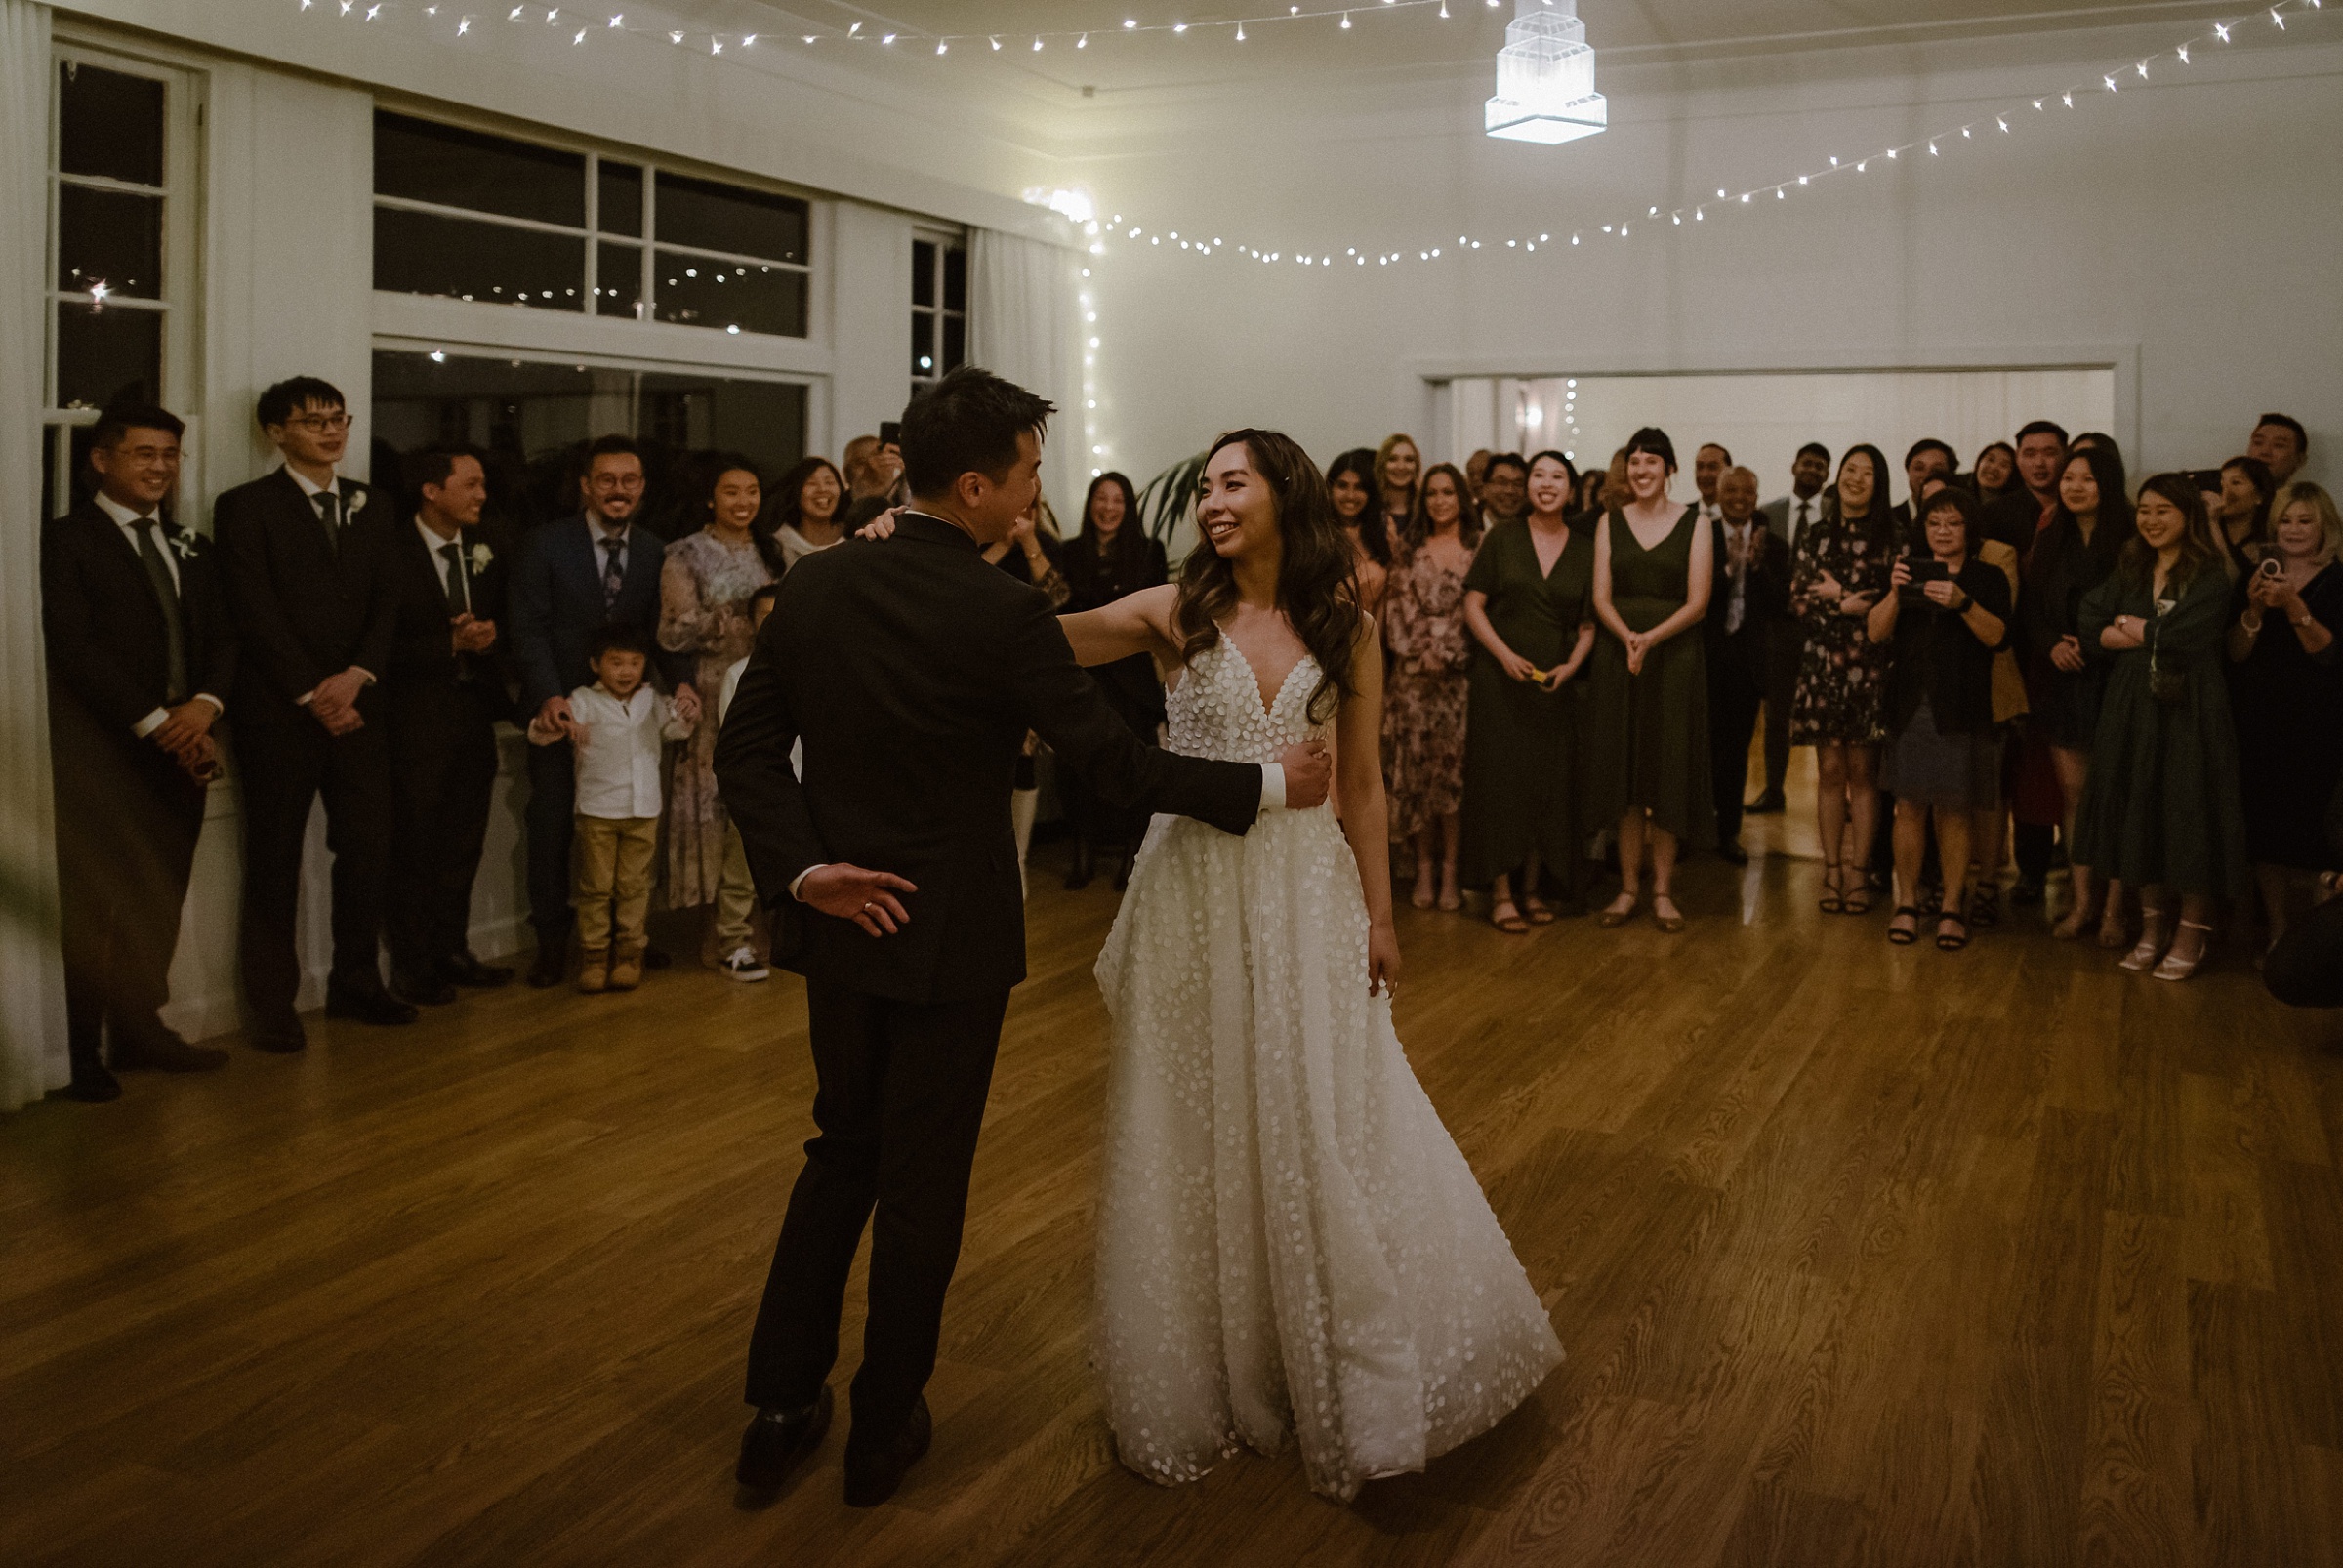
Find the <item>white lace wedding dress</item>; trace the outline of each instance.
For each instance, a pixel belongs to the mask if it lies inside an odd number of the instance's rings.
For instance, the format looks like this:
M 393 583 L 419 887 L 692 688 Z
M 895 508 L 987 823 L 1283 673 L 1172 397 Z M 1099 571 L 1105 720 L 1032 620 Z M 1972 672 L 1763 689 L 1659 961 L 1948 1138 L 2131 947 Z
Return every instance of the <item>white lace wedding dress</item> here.
M 1155 818 L 1096 970 L 1114 1023 L 1098 1248 L 1095 1352 L 1123 1463 L 1159 1483 L 1193 1480 L 1244 1443 L 1275 1453 L 1294 1429 L 1314 1490 L 1346 1501 L 1364 1480 L 1411 1470 L 1493 1425 L 1536 1388 L 1563 1354 L 1546 1315 L 1473 1176 L 1407 1064 L 1385 997 L 1368 996 L 1368 923 L 1356 862 L 1330 806 L 1270 814 L 1242 838 L 1182 817 Z M 1223 639 L 1194 658 L 1169 699 L 1170 747 L 1184 754 L 1261 763 L 1313 732 L 1304 712 L 1319 667 L 1306 657 L 1266 705 L 1249 662 Z

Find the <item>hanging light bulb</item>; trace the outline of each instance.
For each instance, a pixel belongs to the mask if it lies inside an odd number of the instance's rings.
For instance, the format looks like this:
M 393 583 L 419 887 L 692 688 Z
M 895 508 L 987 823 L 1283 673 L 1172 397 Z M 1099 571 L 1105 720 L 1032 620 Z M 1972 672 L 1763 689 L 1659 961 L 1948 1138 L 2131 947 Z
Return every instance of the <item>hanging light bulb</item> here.
M 1584 25 L 1575 14 L 1575 0 L 1516 0 L 1516 16 L 1506 29 L 1507 42 L 1498 55 L 1497 93 L 1485 103 L 1485 132 L 1492 137 L 1555 145 L 1607 130 L 1607 100 L 1594 90 L 1595 58 L 1584 40 Z

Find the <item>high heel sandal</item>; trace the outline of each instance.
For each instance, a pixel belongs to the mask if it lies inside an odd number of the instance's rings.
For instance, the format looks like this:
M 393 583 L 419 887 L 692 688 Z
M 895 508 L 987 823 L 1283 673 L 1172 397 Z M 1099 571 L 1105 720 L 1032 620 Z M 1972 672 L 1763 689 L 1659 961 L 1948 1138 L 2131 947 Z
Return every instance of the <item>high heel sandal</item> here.
M 2195 930 L 2204 933 L 2203 943 L 2195 956 L 2184 959 L 2169 952 L 2153 970 L 2153 976 L 2160 980 L 2179 981 L 2190 978 L 2209 952 L 2212 928 L 2208 925 L 2185 920 L 2179 922 L 2180 930 Z
M 1596 924 L 1603 928 L 1615 928 L 1623 926 L 1633 918 L 1640 895 L 1632 891 L 1623 890 L 1619 897 L 1625 900 L 1625 908 L 1618 908 L 1618 900 L 1596 914 Z
M 2119 963 L 2119 968 L 2132 972 L 2144 972 L 2156 968 L 2169 942 L 2168 918 L 2163 912 L 2151 910 L 2144 913 L 2142 932 L 2139 942 Z
M 1842 867 L 1837 862 L 1826 862 L 1823 878 L 1823 890 L 1819 900 L 1819 910 L 1828 915 L 1845 914 L 1846 904 L 1840 884 Z
M 1675 934 L 1684 930 L 1686 923 L 1679 909 L 1675 914 L 1665 915 L 1660 913 L 1660 905 L 1664 900 L 1672 908 L 1676 907 L 1670 894 L 1656 892 L 1653 896 L 1653 912 L 1657 927 L 1663 933 Z
M 1502 932 L 1509 934 L 1523 934 L 1529 930 L 1529 923 L 1521 916 L 1512 898 L 1499 900 L 1493 905 L 1490 920 L 1493 927 Z
M 1892 945 L 1905 946 L 1913 945 L 1917 939 L 1917 925 L 1922 913 L 1916 905 L 1898 905 L 1891 918 L 1891 923 L 1887 929 L 1887 939 Z M 1899 928 L 1894 922 L 1909 918 L 1914 924 L 1910 928 Z

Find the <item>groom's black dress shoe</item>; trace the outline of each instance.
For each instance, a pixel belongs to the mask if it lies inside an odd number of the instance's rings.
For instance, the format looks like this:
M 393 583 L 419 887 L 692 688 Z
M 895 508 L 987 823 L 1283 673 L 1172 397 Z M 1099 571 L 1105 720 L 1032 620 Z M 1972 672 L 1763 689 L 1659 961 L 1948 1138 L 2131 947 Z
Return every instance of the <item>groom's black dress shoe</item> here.
M 830 1425 L 834 1407 L 833 1392 L 825 1385 L 814 1404 L 794 1410 L 760 1409 L 744 1434 L 736 1474 L 737 1482 L 751 1497 L 743 1501 L 759 1504 L 769 1502 L 797 1465 L 818 1449 Z
M 890 1442 L 860 1451 L 850 1438 L 844 1460 L 844 1502 L 850 1506 L 871 1508 L 892 1498 L 909 1468 L 928 1451 L 933 1434 L 929 1409 L 921 1395 L 902 1427 Z

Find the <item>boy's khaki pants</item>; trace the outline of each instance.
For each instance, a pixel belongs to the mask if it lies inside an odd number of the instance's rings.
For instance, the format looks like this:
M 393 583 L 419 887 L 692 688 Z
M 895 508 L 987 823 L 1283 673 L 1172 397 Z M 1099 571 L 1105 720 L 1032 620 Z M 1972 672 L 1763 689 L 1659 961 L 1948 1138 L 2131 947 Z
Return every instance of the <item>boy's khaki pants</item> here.
M 582 951 L 591 954 L 613 948 L 620 952 L 640 952 L 645 944 L 645 922 L 652 886 L 659 818 L 611 819 L 580 815 L 575 818 L 573 859 L 573 904 Z

